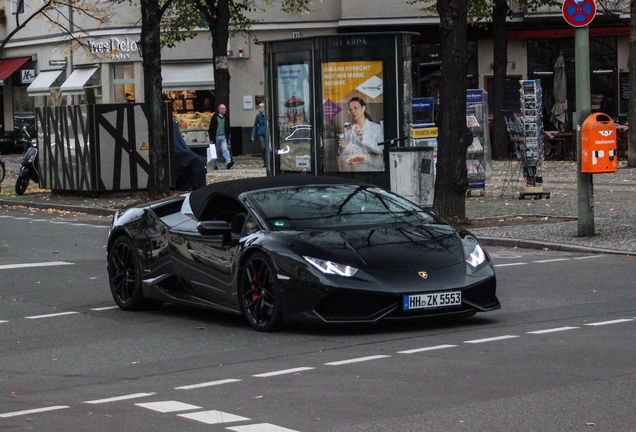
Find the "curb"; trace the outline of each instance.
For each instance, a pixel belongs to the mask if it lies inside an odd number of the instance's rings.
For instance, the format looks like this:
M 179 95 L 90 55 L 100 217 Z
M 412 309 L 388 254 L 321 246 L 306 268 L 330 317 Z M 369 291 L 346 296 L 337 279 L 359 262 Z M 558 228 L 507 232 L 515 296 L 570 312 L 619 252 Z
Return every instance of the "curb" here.
M 547 249 L 556 251 L 592 253 L 616 254 L 621 255 L 636 256 L 635 252 L 617 250 L 584 246 L 563 244 L 544 241 L 530 240 L 510 238 L 488 237 L 481 237 L 476 235 L 481 244 L 485 246 L 515 247 L 527 249 Z
M 48 209 L 72 212 L 89 214 L 99 216 L 114 216 L 118 210 L 116 209 L 98 208 L 79 206 L 60 204 L 38 203 L 20 202 L 9 200 L 0 200 L 0 205 L 11 206 L 19 206 L 46 210 Z

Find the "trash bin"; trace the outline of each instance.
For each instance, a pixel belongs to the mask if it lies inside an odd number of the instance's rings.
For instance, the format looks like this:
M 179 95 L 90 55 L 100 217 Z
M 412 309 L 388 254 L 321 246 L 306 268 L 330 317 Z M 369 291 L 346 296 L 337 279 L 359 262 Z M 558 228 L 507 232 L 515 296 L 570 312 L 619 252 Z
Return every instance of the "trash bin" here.
M 390 149 L 389 154 L 391 191 L 406 198 L 422 207 L 432 207 L 434 195 L 435 173 L 435 160 L 434 156 L 435 148 L 430 146 L 419 146 L 415 147 L 397 147 Z
M 595 113 L 586 118 L 581 127 L 581 172 L 586 173 L 596 173 L 617 172 L 617 142 L 616 127 L 614 121 L 607 114 Z

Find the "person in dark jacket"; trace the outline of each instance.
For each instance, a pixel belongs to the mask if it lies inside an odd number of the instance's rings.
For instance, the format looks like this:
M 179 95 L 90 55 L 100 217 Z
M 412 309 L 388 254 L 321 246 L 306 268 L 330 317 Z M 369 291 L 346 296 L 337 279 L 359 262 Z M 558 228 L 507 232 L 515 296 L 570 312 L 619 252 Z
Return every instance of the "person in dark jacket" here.
M 251 140 L 254 141 L 257 136 L 258 138 L 262 154 L 265 169 L 267 165 L 267 157 L 266 134 L 266 130 L 265 117 L 264 113 L 265 107 L 264 103 L 260 103 L 258 108 L 259 112 L 256 116 L 251 136 Z
M 213 116 L 210 122 L 209 131 L 209 135 L 211 142 L 215 144 L 216 147 L 217 157 L 213 162 L 214 170 L 218 170 L 218 161 L 219 155 L 221 151 L 226 162 L 226 168 L 229 169 L 235 164 L 232 160 L 227 146 L 227 142 L 230 136 L 230 125 L 229 116 L 226 115 L 227 109 L 223 103 L 218 106 L 217 112 Z

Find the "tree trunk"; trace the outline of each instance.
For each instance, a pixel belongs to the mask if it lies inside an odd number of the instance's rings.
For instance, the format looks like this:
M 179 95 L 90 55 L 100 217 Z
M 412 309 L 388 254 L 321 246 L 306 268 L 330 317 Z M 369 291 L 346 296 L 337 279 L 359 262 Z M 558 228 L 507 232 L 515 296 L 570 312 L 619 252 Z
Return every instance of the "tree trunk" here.
M 216 13 L 216 17 L 209 23 L 212 39 L 212 50 L 214 63 L 215 81 L 215 96 L 217 105 L 224 104 L 228 109 L 228 116 L 230 112 L 229 102 L 230 86 L 230 75 L 228 65 L 228 57 L 227 47 L 229 36 L 229 25 L 230 19 L 229 0 L 218 0 Z
M 141 34 L 141 42 L 143 58 L 142 63 L 144 71 L 144 94 L 148 124 L 148 141 L 150 166 L 148 190 L 151 197 L 156 197 L 169 192 L 170 181 L 169 170 L 169 154 L 168 141 L 162 119 L 163 113 L 161 91 L 162 93 L 160 27 L 162 13 L 159 4 L 156 0 L 141 0 L 142 25 Z
M 629 92 L 628 121 L 629 125 L 628 138 L 628 167 L 636 167 L 636 23 L 632 19 L 629 40 Z M 630 6 L 631 16 L 636 18 L 636 0 L 630 0 Z
M 468 188 L 466 161 L 467 148 L 472 140 L 472 136 L 466 124 L 467 69 L 466 65 L 467 29 L 467 0 L 437 0 L 437 9 L 440 16 L 440 26 L 442 65 L 442 76 L 440 106 L 440 125 L 436 182 L 435 187 L 434 208 L 442 218 L 451 221 L 465 220 L 465 194 Z
M 496 0 L 493 11 L 492 20 L 494 44 L 493 57 L 494 55 L 494 69 L 493 89 L 489 89 L 489 95 L 493 100 L 493 113 L 494 133 L 492 147 L 492 154 L 493 158 L 508 158 L 510 153 L 508 147 L 508 134 L 503 116 L 501 115 L 501 111 L 506 109 L 506 96 L 507 54 L 506 17 L 508 6 L 506 0 Z

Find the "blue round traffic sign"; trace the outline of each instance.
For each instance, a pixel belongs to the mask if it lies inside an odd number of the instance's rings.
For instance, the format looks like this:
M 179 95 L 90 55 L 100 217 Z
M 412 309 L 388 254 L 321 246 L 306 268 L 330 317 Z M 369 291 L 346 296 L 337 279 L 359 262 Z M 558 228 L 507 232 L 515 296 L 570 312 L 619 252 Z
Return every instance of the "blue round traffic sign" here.
M 588 25 L 593 19 L 596 13 L 596 8 L 594 0 L 565 0 L 563 4 L 562 12 L 565 19 L 571 26 L 580 27 Z

